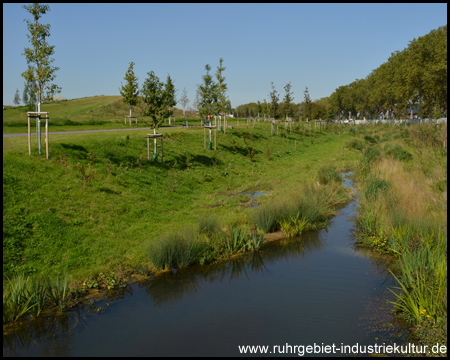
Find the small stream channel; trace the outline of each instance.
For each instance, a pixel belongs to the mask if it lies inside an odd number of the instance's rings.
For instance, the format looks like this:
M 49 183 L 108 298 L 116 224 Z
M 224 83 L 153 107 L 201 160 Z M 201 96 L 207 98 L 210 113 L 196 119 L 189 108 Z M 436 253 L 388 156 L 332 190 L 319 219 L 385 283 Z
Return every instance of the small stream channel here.
M 50 316 L 32 321 L 3 337 L 3 356 L 240 356 L 238 345 L 271 345 L 292 345 L 346 345 L 405 344 L 409 333 L 396 322 L 386 301 L 393 296 L 386 288 L 395 284 L 386 269 L 386 259 L 363 249 L 355 248 L 351 237 L 354 230 L 352 219 L 356 214 L 357 198 L 339 210 L 326 229 L 303 234 L 299 239 L 278 241 L 264 245 L 261 252 L 240 256 L 208 266 L 195 266 L 182 270 L 163 273 L 143 283 L 130 285 L 108 298 L 89 305 L 74 307 L 62 315 Z M 345 179 L 345 186 L 351 187 L 351 180 Z M 327 356 L 349 356 L 338 353 Z

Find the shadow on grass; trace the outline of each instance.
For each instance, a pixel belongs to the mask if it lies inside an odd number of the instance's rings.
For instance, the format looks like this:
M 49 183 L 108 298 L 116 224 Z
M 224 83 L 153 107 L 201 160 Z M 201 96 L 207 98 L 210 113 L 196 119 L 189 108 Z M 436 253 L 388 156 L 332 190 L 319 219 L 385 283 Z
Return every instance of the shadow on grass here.
M 69 144 L 61 143 L 61 146 L 65 149 L 75 150 L 85 152 L 87 153 L 88 152 L 85 147 L 78 145 L 73 144 Z

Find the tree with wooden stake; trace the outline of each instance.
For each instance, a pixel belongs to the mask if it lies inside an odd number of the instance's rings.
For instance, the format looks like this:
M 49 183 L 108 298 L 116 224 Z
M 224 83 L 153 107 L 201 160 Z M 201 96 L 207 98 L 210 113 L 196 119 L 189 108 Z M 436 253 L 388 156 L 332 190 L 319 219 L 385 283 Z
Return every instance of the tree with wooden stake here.
M 122 99 L 124 103 L 129 104 L 129 122 L 131 126 L 131 119 L 133 118 L 132 113 L 132 106 L 135 106 L 137 104 L 139 91 L 138 86 L 138 79 L 135 75 L 133 69 L 135 63 L 131 62 L 127 71 L 124 78 L 127 84 L 121 86 L 119 89 L 121 96 L 122 94 Z M 137 126 L 137 117 L 133 117 L 136 118 L 136 124 Z M 125 118 L 125 125 L 126 123 L 126 119 L 127 115 Z
M 54 52 L 54 46 L 50 46 L 46 40 L 50 35 L 50 24 L 42 24 L 38 21 L 46 12 L 50 11 L 49 6 L 36 3 L 21 6 L 32 15 L 33 20 L 29 20 L 25 19 L 29 33 L 27 37 L 32 46 L 31 48 L 25 48 L 23 54 L 26 58 L 28 69 L 20 75 L 29 83 L 37 84 L 37 105 L 36 128 L 39 151 L 41 155 L 40 140 L 40 132 L 41 124 L 40 120 L 41 100 L 52 100 L 54 94 L 61 92 L 61 88 L 56 85 L 51 83 L 56 77 L 55 72 L 60 69 L 51 65 L 54 61 L 51 57 Z M 47 89 L 47 98 L 42 96 Z M 48 141 L 46 137 L 47 145 Z
M 206 73 L 203 77 L 202 75 L 203 83 L 204 84 L 198 85 L 198 93 L 199 97 L 198 110 L 201 117 L 215 114 L 215 106 L 217 106 L 217 98 L 216 100 L 217 92 L 216 90 L 217 84 L 214 83 L 212 75 L 208 74 L 211 69 L 211 67 L 208 63 L 205 67 Z
M 37 83 L 38 108 L 38 112 L 41 111 L 40 106 L 45 89 L 49 95 L 46 99 L 57 93 L 61 92 L 61 88 L 54 84 L 50 84 L 56 77 L 55 72 L 60 68 L 50 65 L 55 61 L 51 57 L 54 52 L 54 46 L 50 46 L 46 40 L 50 35 L 50 24 L 43 24 L 39 23 L 39 19 L 50 10 L 49 6 L 37 3 L 21 6 L 32 15 L 34 21 L 25 19 L 30 34 L 26 35 L 33 48 L 25 48 L 23 55 L 25 55 L 28 66 L 27 70 L 21 74 L 27 82 Z M 39 127 L 41 122 L 38 117 Z
M 215 112 L 214 115 L 224 116 L 224 121 L 225 133 L 226 131 L 226 124 L 225 109 L 229 103 L 229 101 L 226 95 L 227 88 L 227 84 L 225 82 L 225 78 L 222 73 L 225 71 L 226 67 L 223 66 L 223 58 L 220 58 L 219 63 L 221 64 L 217 68 L 216 75 L 217 83 L 215 88 L 216 92 L 215 99 L 216 103 L 214 107 Z
M 143 98 L 144 103 L 148 105 L 143 111 L 143 116 L 149 116 L 151 121 L 151 122 L 146 124 L 154 129 L 154 134 L 156 134 L 156 128 L 157 130 L 163 121 L 162 112 L 164 108 L 164 96 L 163 83 L 161 83 L 158 77 L 152 71 L 147 73 L 149 77 L 144 81 L 141 91 Z M 154 150 L 152 160 L 156 159 L 157 147 L 156 138 L 154 138 Z

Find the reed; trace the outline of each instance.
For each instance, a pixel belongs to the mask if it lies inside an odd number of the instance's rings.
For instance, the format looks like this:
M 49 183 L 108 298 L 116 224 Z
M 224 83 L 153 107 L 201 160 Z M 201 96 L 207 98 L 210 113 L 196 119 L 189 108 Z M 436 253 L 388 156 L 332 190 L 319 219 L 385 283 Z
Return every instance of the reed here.
M 15 322 L 32 308 L 36 304 L 30 305 L 32 298 L 29 293 L 29 286 L 30 278 L 23 275 L 19 275 L 12 279 L 7 278 L 7 282 L 4 286 L 3 291 L 3 323 Z
M 300 235 L 303 231 L 308 223 L 308 222 L 305 216 L 300 217 L 300 212 L 296 212 L 298 213 L 294 216 L 286 217 L 279 220 L 279 223 L 281 228 L 286 234 L 289 238 L 291 238 Z
M 227 239 L 227 248 L 234 253 L 241 251 L 244 251 L 247 245 L 249 237 L 249 232 L 247 228 L 236 224 L 231 224 L 229 232 L 229 236 L 225 239 Z
M 260 234 L 256 232 L 252 232 L 247 243 L 248 249 L 251 251 L 255 252 L 259 251 L 264 242 L 264 234 Z
M 56 305 L 63 309 L 65 306 L 66 293 L 67 289 L 68 277 L 68 272 L 66 271 L 61 275 L 52 278 L 48 276 L 43 280 L 43 285 L 45 288 L 46 294 L 48 299 Z
M 47 303 L 47 293 L 46 288 L 40 278 L 35 278 L 30 281 L 29 286 L 30 296 L 31 300 L 30 305 L 32 305 L 29 310 L 30 315 L 35 318 L 39 316 L 43 310 Z
M 198 239 L 198 233 L 187 227 L 186 229 L 169 232 L 162 235 L 159 240 L 151 243 L 148 248 L 148 254 L 155 268 L 168 270 L 176 266 L 183 268 L 198 262 L 201 257 L 204 250 L 204 246 Z

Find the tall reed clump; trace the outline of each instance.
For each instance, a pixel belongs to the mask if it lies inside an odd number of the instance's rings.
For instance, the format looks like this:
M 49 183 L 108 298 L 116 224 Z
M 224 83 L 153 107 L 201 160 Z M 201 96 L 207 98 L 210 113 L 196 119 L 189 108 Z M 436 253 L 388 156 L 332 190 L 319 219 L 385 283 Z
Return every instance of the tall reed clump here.
M 162 234 L 158 240 L 151 243 L 148 248 L 148 254 L 153 264 L 156 268 L 167 270 L 177 266 L 181 268 L 191 265 L 199 261 L 202 254 L 203 246 L 197 238 L 197 233 L 192 229 L 188 228 L 186 229 L 173 231 L 168 233 Z
M 320 228 L 326 225 L 328 220 L 335 212 L 334 208 L 338 205 L 347 202 L 351 196 L 348 194 L 338 181 L 331 181 L 328 185 L 306 184 L 301 184 L 288 195 L 279 197 L 263 204 L 254 210 L 251 217 L 257 227 L 266 233 L 283 229 L 289 237 L 301 234 L 303 231 Z

